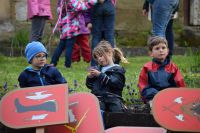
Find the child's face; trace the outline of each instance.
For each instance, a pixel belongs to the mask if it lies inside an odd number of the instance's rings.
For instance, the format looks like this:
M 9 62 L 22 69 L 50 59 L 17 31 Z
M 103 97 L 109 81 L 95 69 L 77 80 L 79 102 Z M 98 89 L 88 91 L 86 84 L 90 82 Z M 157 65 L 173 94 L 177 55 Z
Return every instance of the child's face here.
M 104 66 L 105 66 L 113 64 L 112 54 L 110 53 L 106 53 L 105 55 L 101 55 L 97 56 L 97 61 L 99 65 Z
M 154 59 L 155 58 L 161 62 L 163 62 L 166 58 L 168 54 L 169 51 L 165 43 L 161 43 L 157 45 L 156 45 L 152 48 L 151 55 Z
M 41 69 L 46 63 L 47 61 L 46 57 L 47 59 L 47 55 L 44 53 L 43 52 L 36 54 L 33 58 L 31 64 L 33 68 L 33 69 L 37 70 Z

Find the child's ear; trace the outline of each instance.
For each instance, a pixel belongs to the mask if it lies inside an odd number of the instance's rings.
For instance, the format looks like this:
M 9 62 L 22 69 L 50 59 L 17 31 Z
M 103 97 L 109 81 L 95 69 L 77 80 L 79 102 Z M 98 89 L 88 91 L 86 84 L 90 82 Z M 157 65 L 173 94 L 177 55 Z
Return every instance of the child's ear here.
M 167 48 L 167 54 L 169 54 L 169 48 Z
M 148 51 L 148 54 L 151 58 L 153 56 L 152 53 L 152 51 Z

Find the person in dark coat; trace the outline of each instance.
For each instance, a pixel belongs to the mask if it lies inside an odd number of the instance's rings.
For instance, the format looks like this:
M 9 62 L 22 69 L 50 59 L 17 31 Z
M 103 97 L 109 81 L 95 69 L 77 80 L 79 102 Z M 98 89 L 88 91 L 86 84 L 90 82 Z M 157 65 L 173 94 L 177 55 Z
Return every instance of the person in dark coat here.
M 47 51 L 43 44 L 39 42 L 35 41 L 34 41 L 30 43 L 29 42 L 25 49 L 25 53 L 27 60 L 30 65 L 31 66 L 26 67 L 24 71 L 22 72 L 21 73 L 18 78 L 19 84 L 19 85 L 21 88 L 28 87 L 41 86 L 58 84 L 62 84 L 67 83 L 67 82 L 60 72 L 59 72 L 57 68 L 50 65 L 46 64 L 47 60 Z
M 86 85 L 91 91 L 94 95 L 96 95 L 99 100 L 100 104 L 100 109 L 104 111 L 111 112 L 122 112 L 123 110 L 123 103 L 122 94 L 123 88 L 125 85 L 125 70 L 118 64 L 113 63 L 116 62 L 120 62 L 118 61 L 127 62 L 127 61 L 123 56 L 122 52 L 117 48 L 112 48 L 111 44 L 107 41 L 102 41 L 94 48 L 93 52 L 93 56 L 97 63 L 98 63 L 99 67 L 95 67 L 93 66 L 88 69 L 89 73 L 86 79 Z

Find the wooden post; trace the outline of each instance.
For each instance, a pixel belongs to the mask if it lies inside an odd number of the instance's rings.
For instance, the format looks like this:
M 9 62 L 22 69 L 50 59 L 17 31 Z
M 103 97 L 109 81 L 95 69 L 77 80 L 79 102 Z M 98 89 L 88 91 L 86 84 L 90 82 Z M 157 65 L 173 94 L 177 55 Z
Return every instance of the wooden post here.
M 43 127 L 37 127 L 36 129 L 36 133 L 45 133 L 45 128 Z
M 190 0 L 185 0 L 183 1 L 184 15 L 184 25 L 187 26 L 189 25 L 190 11 Z

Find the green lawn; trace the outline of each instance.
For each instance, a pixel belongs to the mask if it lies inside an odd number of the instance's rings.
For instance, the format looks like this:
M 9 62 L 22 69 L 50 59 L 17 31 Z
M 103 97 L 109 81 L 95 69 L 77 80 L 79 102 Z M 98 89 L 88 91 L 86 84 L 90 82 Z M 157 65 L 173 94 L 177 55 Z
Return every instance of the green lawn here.
M 7 87 L 9 91 L 13 89 L 18 85 L 18 81 L 17 80 L 18 76 L 28 64 L 27 63 L 25 57 L 10 57 L 0 56 L 0 90 L 1 94 L 0 96 L 4 94 L 5 93 L 4 88 L 5 83 L 7 83 Z M 123 96 L 125 100 L 138 97 L 137 92 L 137 84 L 138 76 L 143 65 L 143 64 L 152 59 L 149 57 L 129 57 L 128 59 L 130 63 L 128 64 L 122 64 L 126 70 L 126 86 L 124 89 Z M 77 91 L 90 91 L 86 88 L 85 83 L 85 79 L 87 74 L 87 70 L 86 69 L 90 65 L 84 62 L 74 63 L 72 64 L 72 68 L 68 69 L 64 68 L 64 59 L 62 56 L 58 65 L 58 68 L 62 73 L 68 82 L 71 89 L 73 89 Z M 188 87 L 196 87 L 200 88 L 199 79 L 200 81 L 200 73 L 192 73 L 191 70 L 191 66 L 196 63 L 195 62 L 192 56 L 173 56 L 173 61 L 177 64 L 181 71 L 184 77 Z M 78 85 L 74 84 L 75 79 L 77 81 Z

